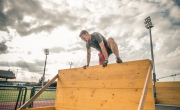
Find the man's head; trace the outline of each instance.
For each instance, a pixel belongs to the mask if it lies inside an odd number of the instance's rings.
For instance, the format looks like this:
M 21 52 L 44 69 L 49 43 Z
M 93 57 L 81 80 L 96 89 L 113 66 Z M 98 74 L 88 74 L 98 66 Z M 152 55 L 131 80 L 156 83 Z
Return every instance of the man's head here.
M 83 41 L 88 42 L 90 40 L 90 36 L 91 36 L 86 30 L 82 30 L 79 35 L 79 36 Z

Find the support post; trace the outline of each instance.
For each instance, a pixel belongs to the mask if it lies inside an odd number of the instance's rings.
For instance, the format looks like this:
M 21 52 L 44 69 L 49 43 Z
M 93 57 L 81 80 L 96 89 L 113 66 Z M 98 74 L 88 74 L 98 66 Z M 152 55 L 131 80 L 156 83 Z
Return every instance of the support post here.
M 150 38 L 151 51 L 151 55 L 153 66 L 153 86 L 154 90 L 153 88 L 154 92 L 154 98 L 156 98 L 156 91 L 155 84 L 156 80 L 155 67 L 154 60 L 153 51 L 153 47 L 151 33 L 151 28 L 149 28 Z
M 145 102 L 148 89 L 149 83 L 151 76 L 152 68 L 152 64 L 150 63 L 149 69 L 147 75 L 144 86 L 143 90 L 140 101 L 138 108 L 138 110 L 143 110 Z

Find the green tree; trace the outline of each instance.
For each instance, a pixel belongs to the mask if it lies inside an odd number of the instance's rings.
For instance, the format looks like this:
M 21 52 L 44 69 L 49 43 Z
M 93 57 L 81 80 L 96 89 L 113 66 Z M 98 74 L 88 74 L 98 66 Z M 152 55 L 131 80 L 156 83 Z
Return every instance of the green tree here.
M 43 76 L 39 79 L 38 83 L 42 84 Z M 45 78 L 44 79 L 45 81 Z

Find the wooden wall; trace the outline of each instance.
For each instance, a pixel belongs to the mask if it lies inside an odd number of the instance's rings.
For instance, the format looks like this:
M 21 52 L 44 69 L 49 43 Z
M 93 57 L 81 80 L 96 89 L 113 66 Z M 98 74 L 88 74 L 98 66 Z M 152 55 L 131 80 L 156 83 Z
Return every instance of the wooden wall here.
M 80 68 L 76 68 L 63 70 L 59 70 L 58 75 L 57 90 L 56 94 L 55 109 L 58 110 L 137 110 L 141 96 L 145 81 L 150 63 L 150 60 L 142 60 L 140 61 L 124 62 L 119 64 L 115 63 L 116 64 L 108 64 L 108 66 L 103 68 L 102 66 L 91 66 L 86 69 Z M 145 104 L 144 110 L 155 110 L 153 92 L 152 83 L 151 79 L 149 86 Z
M 157 82 L 155 83 L 156 89 L 157 102 L 155 103 L 160 104 L 169 104 L 180 105 L 180 82 Z
M 24 109 L 20 109 L 23 110 L 55 110 L 55 109 L 54 105 L 53 107 L 46 107 L 34 108 Z

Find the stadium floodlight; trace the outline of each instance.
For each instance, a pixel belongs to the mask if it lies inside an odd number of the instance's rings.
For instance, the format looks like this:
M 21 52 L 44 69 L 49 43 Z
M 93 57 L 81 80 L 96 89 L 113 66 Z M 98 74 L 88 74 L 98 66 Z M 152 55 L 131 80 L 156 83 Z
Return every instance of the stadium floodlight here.
M 148 29 L 154 27 L 154 24 L 152 24 L 150 16 L 148 17 L 144 20 L 145 27 Z
M 45 55 L 49 55 L 49 49 L 44 49 L 44 51 Z
M 43 76 L 42 81 L 42 88 L 44 84 L 45 71 L 47 58 L 47 55 L 49 55 L 49 49 L 44 49 L 44 53 L 46 56 L 45 63 Z
M 73 65 L 73 63 L 71 62 L 69 62 L 70 68 L 71 70 L 71 65 Z
M 154 61 L 153 48 L 152 40 L 151 33 L 151 28 L 154 27 L 154 24 L 152 24 L 150 16 L 148 16 L 144 21 L 145 26 L 148 30 L 149 28 L 150 37 L 150 41 L 151 51 L 151 55 L 153 66 L 153 78 L 154 92 L 154 96 L 156 99 L 156 91 L 155 84 L 156 80 L 155 67 Z

